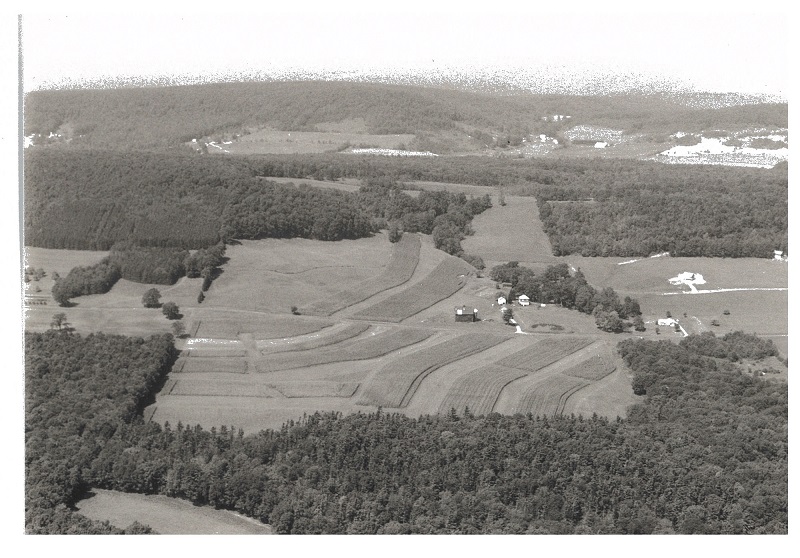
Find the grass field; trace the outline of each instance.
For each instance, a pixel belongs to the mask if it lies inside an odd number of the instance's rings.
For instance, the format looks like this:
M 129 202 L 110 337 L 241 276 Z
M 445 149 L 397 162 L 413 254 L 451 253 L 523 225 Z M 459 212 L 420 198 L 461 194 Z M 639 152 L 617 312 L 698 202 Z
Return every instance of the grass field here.
M 477 416 L 491 413 L 502 389 L 511 382 L 526 375 L 525 371 L 494 365 L 470 371 L 467 375 L 462 377 L 456 382 L 442 402 L 439 408 L 439 413 L 443 414 L 447 413 L 452 409 L 459 413 L 464 413 L 467 407 L 472 414 Z
M 451 296 L 465 285 L 467 276 L 474 268 L 459 258 L 449 257 L 443 261 L 423 280 L 371 306 L 354 313 L 352 317 L 356 319 L 382 321 L 399 322 L 416 314 L 438 302 Z
M 247 373 L 247 363 L 245 359 L 241 358 L 214 358 L 192 357 L 183 359 L 176 363 L 176 367 L 180 364 L 180 369 L 173 369 L 173 373 L 187 374 L 210 373 L 243 374 Z
M 302 382 L 295 382 L 279 383 L 275 384 L 275 388 L 287 398 L 331 397 L 342 397 L 347 398 L 352 397 L 360 384 L 352 382 L 347 383 L 335 382 L 307 381 Z
M 501 206 L 493 199 L 493 207 L 476 216 L 471 223 L 475 233 L 461 242 L 465 252 L 482 257 L 488 267 L 509 261 L 557 263 L 557 259 L 552 254 L 552 248 L 549 240 L 543 231 L 536 199 L 531 197 L 506 196 L 506 206 Z
M 356 284 L 351 284 L 348 288 L 337 291 L 304 307 L 301 312 L 317 315 L 328 316 L 338 311 L 363 301 L 381 292 L 398 286 L 410 280 L 419 262 L 421 243 L 419 235 L 413 234 L 404 234 L 400 241 L 392 245 L 390 259 L 383 271 L 379 275 Z
M 547 366 L 556 362 L 590 344 L 593 340 L 582 338 L 555 338 L 551 340 L 542 340 L 531 346 L 512 354 L 496 363 L 501 366 L 523 370 L 530 372 L 536 372 Z
M 562 414 L 570 397 L 591 383 L 587 380 L 561 375 L 552 375 L 531 387 L 522 395 L 520 402 L 514 413 L 530 414 L 535 416 L 550 417 Z
M 275 313 L 289 313 L 292 306 L 301 308 L 319 300 L 327 299 L 347 286 L 357 286 L 382 273 L 390 259 L 392 247 L 385 234 L 377 234 L 369 238 L 328 242 L 300 239 L 268 239 L 253 241 L 243 241 L 238 245 L 229 246 L 225 254 L 230 259 L 223 267 L 223 274 L 216 279 L 207 293 L 202 308 L 237 309 Z
M 616 368 L 616 364 L 607 356 L 596 355 L 588 358 L 588 359 L 564 371 L 565 375 L 592 381 L 600 380 L 613 372 Z
M 264 313 L 230 311 L 206 308 L 196 310 L 193 316 L 193 325 L 191 332 L 194 337 L 216 339 L 236 339 L 240 334 L 247 333 L 251 334 L 257 339 L 268 339 L 303 335 L 319 331 L 331 326 L 331 322 L 311 317 L 282 314 L 277 315 Z
M 260 372 L 268 372 L 300 368 L 332 363 L 372 359 L 385 355 L 397 350 L 423 341 L 431 336 L 432 332 L 420 329 L 403 328 L 387 331 L 350 342 L 340 346 L 307 351 L 272 354 L 267 355 L 258 361 L 257 365 Z
M 206 506 L 195 506 L 189 501 L 157 495 L 134 494 L 94 488 L 87 497 L 79 501 L 76 505 L 80 514 L 97 521 L 107 521 L 117 528 L 123 529 L 136 522 L 148 525 L 160 534 L 230 534 L 234 535 L 257 534 L 272 534 L 270 526 L 227 510 L 219 510 Z
M 321 334 L 317 335 L 313 338 L 290 344 L 286 344 L 271 346 L 263 353 L 272 352 L 284 352 L 303 351 L 317 349 L 341 343 L 357 337 L 369 329 L 371 325 L 364 323 L 355 323 L 351 324 L 347 324 L 343 327 L 327 335 Z
M 421 382 L 428 374 L 445 365 L 485 350 L 504 341 L 506 337 L 481 333 L 467 333 L 397 359 L 378 370 L 364 387 L 359 404 L 400 408 L 407 406 Z
M 272 397 L 271 390 L 264 386 L 246 380 L 238 381 L 226 378 L 225 380 L 216 379 L 206 379 L 202 382 L 180 379 L 178 379 L 170 391 L 168 395 L 173 396 L 210 396 L 214 397 L 218 396 L 229 397 Z

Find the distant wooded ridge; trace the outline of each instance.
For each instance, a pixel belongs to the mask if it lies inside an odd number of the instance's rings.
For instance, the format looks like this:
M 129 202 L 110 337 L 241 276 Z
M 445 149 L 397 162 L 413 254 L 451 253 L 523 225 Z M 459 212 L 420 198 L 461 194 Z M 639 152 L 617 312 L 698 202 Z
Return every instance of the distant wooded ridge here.
M 772 257 L 772 249 L 788 250 L 788 179 L 786 163 L 771 169 L 663 165 L 653 162 L 614 160 L 508 160 L 473 157 L 403 160 L 350 155 L 256 156 L 207 157 L 196 155 L 47 149 L 35 150 L 25 157 L 25 242 L 34 247 L 108 250 L 115 242 L 128 241 L 144 246 L 207 247 L 227 238 L 301 237 L 328 240 L 361 237 L 398 220 L 406 231 L 430 234 L 436 225 L 444 225 L 446 205 L 437 209 L 402 193 L 398 181 L 419 180 L 499 186 L 509 193 L 537 196 L 544 225 L 557 256 L 578 253 L 589 256 L 640 256 L 665 251 L 688 256 Z M 368 187 L 357 193 L 273 184 L 259 180 L 259 176 L 306 178 L 360 177 Z M 489 206 L 481 201 L 482 209 L 471 206 L 452 228 L 454 254 L 472 216 Z M 551 204 L 558 201 L 591 199 L 593 203 Z M 447 199 L 466 209 L 468 199 Z
M 664 95 L 624 94 L 600 96 L 577 95 L 491 94 L 435 87 L 341 82 L 245 82 L 176 86 L 110 89 L 42 90 L 28 93 L 25 98 L 25 135 L 48 136 L 61 130 L 71 135 L 70 146 L 110 149 L 164 149 L 218 133 L 235 133 L 247 127 L 263 127 L 291 131 L 315 131 L 318 125 L 363 118 L 366 134 L 407 134 L 457 130 L 471 135 L 478 146 L 488 137 L 506 135 L 513 139 L 533 133 L 555 133 L 577 124 L 607 126 L 627 132 L 661 133 L 753 127 L 788 127 L 788 103 L 751 104 L 714 109 L 689 107 Z M 555 115 L 571 116 L 568 120 L 544 122 L 541 118 Z

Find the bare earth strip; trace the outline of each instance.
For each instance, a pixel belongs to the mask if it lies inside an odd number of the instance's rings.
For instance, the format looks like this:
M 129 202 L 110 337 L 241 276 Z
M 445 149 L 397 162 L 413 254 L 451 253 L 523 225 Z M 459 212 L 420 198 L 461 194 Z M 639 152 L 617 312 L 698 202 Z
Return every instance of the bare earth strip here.
M 391 330 L 380 334 L 364 338 L 340 347 L 300 352 L 280 353 L 273 355 L 268 355 L 259 360 L 257 364 L 259 372 L 267 372 L 308 367 L 318 365 L 339 362 L 363 360 L 377 358 L 404 347 L 419 343 L 431 336 L 433 332 L 420 329 L 405 328 Z
M 451 296 L 465 285 L 467 276 L 474 269 L 460 258 L 448 257 L 437 266 L 425 279 L 390 297 L 370 307 L 364 309 L 352 315 L 353 319 L 399 322 L 422 311 L 436 303 Z
M 389 363 L 379 370 L 369 381 L 365 387 L 358 403 L 362 405 L 376 405 L 399 408 L 407 406 L 419 385 L 426 376 L 435 370 L 449 363 L 483 351 L 508 339 L 504 337 L 480 333 L 469 333 L 413 353 Z
M 342 290 L 302 308 L 302 312 L 306 314 L 329 316 L 336 312 L 363 301 L 383 291 L 400 285 L 410 280 L 419 261 L 421 242 L 419 235 L 413 234 L 404 234 L 400 241 L 393 245 L 391 257 L 384 271 L 377 276 L 349 289 Z
M 268 525 L 228 510 L 217 510 L 207 506 L 196 506 L 188 501 L 157 495 L 134 494 L 94 488 L 90 497 L 80 501 L 76 504 L 80 514 L 97 521 L 107 521 L 116 527 L 124 529 L 136 521 L 148 525 L 160 534 L 271 534 L 272 530 Z

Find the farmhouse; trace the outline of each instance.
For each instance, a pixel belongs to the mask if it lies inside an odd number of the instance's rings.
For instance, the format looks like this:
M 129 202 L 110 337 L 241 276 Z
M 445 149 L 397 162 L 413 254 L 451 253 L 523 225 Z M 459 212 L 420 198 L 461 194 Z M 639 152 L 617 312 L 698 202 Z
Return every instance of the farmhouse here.
M 518 297 L 518 303 L 522 306 L 529 306 L 530 304 L 530 299 L 527 295 L 523 294 Z
M 478 321 L 478 309 L 476 308 L 469 309 L 465 306 L 459 307 L 455 307 L 455 322 L 473 322 Z
M 501 296 L 497 298 L 497 304 L 502 306 L 502 305 L 506 304 L 507 301 L 505 297 Z
M 671 318 L 662 318 L 657 320 L 657 325 L 660 326 L 667 326 L 671 327 L 677 324 L 678 323 L 675 319 Z

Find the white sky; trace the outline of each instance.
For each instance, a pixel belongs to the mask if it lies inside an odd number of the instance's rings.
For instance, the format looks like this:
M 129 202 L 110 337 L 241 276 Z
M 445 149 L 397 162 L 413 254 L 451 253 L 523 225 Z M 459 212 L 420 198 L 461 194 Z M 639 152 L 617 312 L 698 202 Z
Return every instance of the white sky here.
M 705 91 L 787 94 L 787 18 L 777 13 L 783 4 L 767 2 L 750 14 L 731 1 L 694 7 L 692 3 L 669 0 L 667 11 L 634 11 L 626 2 L 567 3 L 560 11 L 525 8 L 506 3 L 488 13 L 471 14 L 462 9 L 431 11 L 429 3 L 404 2 L 405 13 L 366 13 L 351 3 L 336 3 L 337 13 L 304 10 L 280 14 L 197 13 L 129 14 L 77 13 L 62 15 L 23 12 L 24 88 L 29 90 L 59 81 L 108 76 L 207 75 L 246 71 L 273 71 L 287 68 L 317 70 L 380 68 L 508 67 L 534 69 L 548 64 L 576 69 L 631 71 L 677 78 Z

